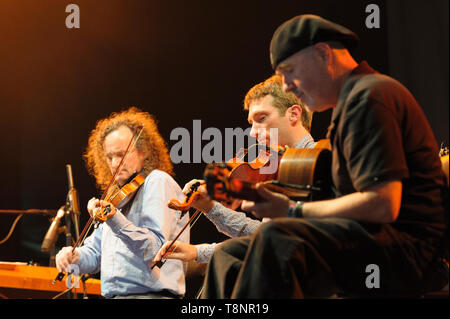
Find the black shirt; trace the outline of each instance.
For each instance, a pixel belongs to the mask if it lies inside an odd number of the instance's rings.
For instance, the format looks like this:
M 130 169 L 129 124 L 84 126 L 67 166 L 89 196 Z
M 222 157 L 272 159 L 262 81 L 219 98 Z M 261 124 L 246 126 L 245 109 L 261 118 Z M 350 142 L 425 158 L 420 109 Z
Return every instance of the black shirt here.
M 337 104 L 333 111 L 332 120 L 328 133 L 332 147 L 332 176 L 337 195 L 340 196 L 363 190 L 380 182 L 391 180 L 401 180 L 403 185 L 401 209 L 398 218 L 393 224 L 395 228 L 420 238 L 437 237 L 442 235 L 445 225 L 442 191 L 445 186 L 445 179 L 438 153 L 438 146 L 430 126 L 421 108 L 410 92 L 399 82 L 387 76 L 375 72 L 366 62 L 362 62 L 351 74 L 344 85 Z

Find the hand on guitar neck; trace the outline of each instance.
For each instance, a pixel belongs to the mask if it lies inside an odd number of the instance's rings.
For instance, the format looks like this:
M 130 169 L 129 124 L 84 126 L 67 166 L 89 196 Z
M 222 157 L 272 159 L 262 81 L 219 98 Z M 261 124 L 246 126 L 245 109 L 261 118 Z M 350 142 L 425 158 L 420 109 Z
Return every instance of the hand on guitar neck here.
M 266 185 L 269 184 L 259 183 L 255 185 L 255 190 L 259 196 L 260 196 L 261 200 L 257 202 L 245 200 L 242 202 L 241 209 L 247 212 L 250 212 L 257 217 L 260 218 L 270 217 L 271 218 L 282 217 L 286 217 L 289 206 L 290 201 L 289 197 L 283 194 L 278 192 L 270 191 Z

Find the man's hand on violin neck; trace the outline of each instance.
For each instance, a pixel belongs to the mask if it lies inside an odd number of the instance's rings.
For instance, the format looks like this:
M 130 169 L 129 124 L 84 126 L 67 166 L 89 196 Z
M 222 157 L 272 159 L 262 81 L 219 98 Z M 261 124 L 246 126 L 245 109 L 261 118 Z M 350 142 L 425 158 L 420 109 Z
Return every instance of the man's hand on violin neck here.
M 200 191 L 200 187 L 205 185 L 205 181 L 203 180 L 198 179 L 194 179 L 185 184 L 185 185 L 182 191 L 184 195 L 186 195 L 192 191 L 192 187 L 196 184 L 198 184 L 199 185 L 196 190 L 199 191 Z
M 110 203 L 106 201 L 97 199 L 98 198 L 91 198 L 93 199 L 89 200 L 87 208 L 89 213 L 95 221 L 104 222 L 114 216 L 116 212 L 116 208 Z
M 256 189 L 259 194 L 265 200 L 257 203 L 250 201 L 244 200 L 241 207 L 244 211 L 251 212 L 257 217 L 260 218 L 268 217 L 271 218 L 282 217 L 286 217 L 289 207 L 289 199 L 286 195 L 270 191 L 261 184 L 256 185 Z
M 214 206 L 214 202 L 210 197 L 207 192 L 206 186 L 204 180 L 193 179 L 184 186 L 183 190 L 183 194 L 186 195 L 192 191 L 191 187 L 195 184 L 200 182 L 200 186 L 198 186 L 195 192 L 192 196 L 195 196 L 193 201 L 192 206 L 193 207 L 204 212 L 209 212 L 212 208 Z
M 96 198 L 92 198 L 88 201 L 87 208 L 87 209 L 90 215 L 93 216 L 94 209 L 100 206 L 100 200 Z

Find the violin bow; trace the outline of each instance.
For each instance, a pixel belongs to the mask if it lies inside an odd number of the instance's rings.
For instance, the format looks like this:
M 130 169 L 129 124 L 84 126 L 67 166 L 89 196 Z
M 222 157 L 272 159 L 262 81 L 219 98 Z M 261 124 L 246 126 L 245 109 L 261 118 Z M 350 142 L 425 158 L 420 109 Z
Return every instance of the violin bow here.
M 166 252 L 165 253 L 161 258 L 161 260 L 155 263 L 151 266 L 151 270 L 155 267 L 161 268 L 164 264 L 166 261 L 165 257 L 170 253 L 170 248 L 174 245 L 176 241 L 181 235 L 187 227 L 189 224 L 192 228 L 201 215 L 201 211 L 197 208 L 195 211 L 188 221 L 179 232 L 171 242 L 167 248 Z M 189 202 L 189 200 L 195 196 L 195 192 L 197 188 L 201 185 L 200 182 L 197 182 L 192 185 L 190 190 L 188 194 L 186 196 L 185 202 Z M 190 209 L 190 207 L 184 211 L 181 212 L 180 218 L 182 218 L 186 212 Z M 171 206 L 170 204 L 169 207 Z
M 170 248 L 174 245 L 176 241 L 181 235 L 187 227 L 192 222 L 191 228 L 193 226 L 201 215 L 201 211 L 197 209 L 195 211 L 188 221 L 183 227 L 177 235 L 171 242 L 167 248 L 166 252 L 165 253 L 161 258 L 161 260 L 155 263 L 151 266 L 151 270 L 155 267 L 161 268 L 165 263 L 167 259 L 165 259 L 166 256 L 171 253 Z

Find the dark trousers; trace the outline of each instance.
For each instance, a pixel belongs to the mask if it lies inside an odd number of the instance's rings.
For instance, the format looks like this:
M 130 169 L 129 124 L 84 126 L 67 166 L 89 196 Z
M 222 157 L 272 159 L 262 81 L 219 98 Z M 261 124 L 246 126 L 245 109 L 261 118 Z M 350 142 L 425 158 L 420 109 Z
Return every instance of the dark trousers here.
M 303 219 L 281 218 L 262 224 L 252 237 L 243 237 L 228 240 L 218 245 L 208 265 L 203 289 L 202 298 L 303 298 L 326 297 L 339 292 L 361 296 L 417 296 L 422 292 L 424 271 L 430 263 L 433 253 L 433 249 L 406 234 L 398 232 L 390 225 L 371 225 L 364 227 L 356 221 L 344 219 Z

